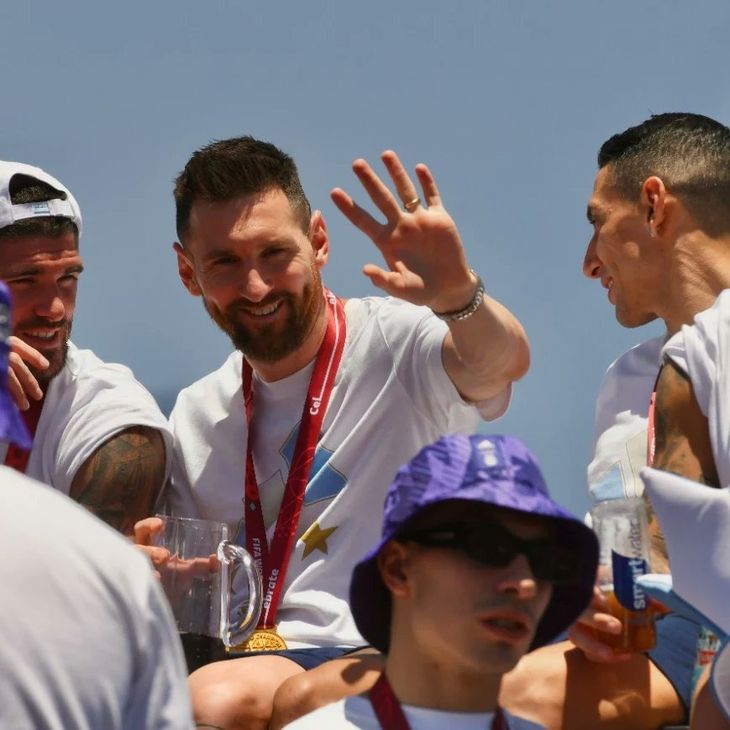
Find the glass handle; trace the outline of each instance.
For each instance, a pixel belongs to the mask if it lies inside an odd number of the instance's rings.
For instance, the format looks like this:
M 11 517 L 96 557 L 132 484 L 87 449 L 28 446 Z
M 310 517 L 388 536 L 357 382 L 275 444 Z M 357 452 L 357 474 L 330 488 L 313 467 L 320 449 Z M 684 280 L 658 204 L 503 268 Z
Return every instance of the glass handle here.
M 231 648 L 245 641 L 255 628 L 258 622 L 262 607 L 262 580 L 258 567 L 248 551 L 225 539 L 218 546 L 217 554 L 221 567 L 221 597 L 220 636 L 226 648 Z M 248 601 L 245 614 L 241 619 L 238 615 L 232 617 L 232 610 L 238 614 L 242 607 L 235 605 L 234 600 L 236 596 L 234 585 L 242 569 L 248 584 Z

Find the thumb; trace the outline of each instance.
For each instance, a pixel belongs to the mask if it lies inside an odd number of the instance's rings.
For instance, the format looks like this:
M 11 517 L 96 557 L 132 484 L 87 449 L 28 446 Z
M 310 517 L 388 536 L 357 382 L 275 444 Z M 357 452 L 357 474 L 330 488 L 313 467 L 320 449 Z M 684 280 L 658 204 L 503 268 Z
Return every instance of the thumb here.
M 160 533 L 163 528 L 163 520 L 158 517 L 151 517 L 138 521 L 134 526 L 134 542 L 138 545 L 150 545 L 152 536 Z

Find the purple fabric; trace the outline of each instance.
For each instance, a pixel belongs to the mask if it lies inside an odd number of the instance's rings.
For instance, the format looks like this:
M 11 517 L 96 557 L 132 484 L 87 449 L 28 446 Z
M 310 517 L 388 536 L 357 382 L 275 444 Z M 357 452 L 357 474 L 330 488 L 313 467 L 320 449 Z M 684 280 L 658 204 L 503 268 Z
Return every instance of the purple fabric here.
M 13 443 L 24 449 L 30 449 L 32 440 L 24 422 L 8 390 L 8 364 L 9 348 L 8 339 L 10 332 L 11 316 L 11 299 L 8 287 L 0 281 L 0 442 Z
M 536 648 L 549 642 L 565 630 L 588 604 L 592 595 L 598 556 L 597 541 L 593 532 L 574 516 L 552 500 L 537 462 L 527 447 L 515 437 L 498 435 L 492 436 L 452 434 L 444 436 L 421 451 L 398 471 L 386 497 L 381 541 L 355 566 L 350 589 L 350 605 L 359 631 L 369 643 L 382 651 L 387 651 L 389 641 L 390 595 L 381 580 L 376 559 L 381 548 L 424 508 L 441 502 L 461 500 L 543 516 L 553 524 L 556 543 L 584 555 L 583 565 L 573 584 L 554 586 L 552 598 L 540 624 L 531 648 Z
M 511 436 L 467 436 L 457 434 L 445 436 L 423 450 L 399 470 L 387 496 L 384 509 L 383 542 L 387 541 L 418 510 L 430 504 L 450 499 L 465 499 L 534 514 L 574 519 L 572 515 L 550 499 L 543 476 L 532 454 L 522 442 Z

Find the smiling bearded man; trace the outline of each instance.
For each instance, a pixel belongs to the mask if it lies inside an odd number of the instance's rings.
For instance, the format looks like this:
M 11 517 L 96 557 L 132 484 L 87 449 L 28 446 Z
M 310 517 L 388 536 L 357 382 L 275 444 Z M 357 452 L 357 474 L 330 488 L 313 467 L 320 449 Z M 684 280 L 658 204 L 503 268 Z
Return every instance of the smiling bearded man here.
M 112 526 L 129 535 L 136 520 L 149 513 L 169 471 L 167 452 L 171 439 L 166 421 L 150 394 L 134 378 L 128 367 L 102 362 L 90 350 L 77 349 L 69 340 L 75 311 L 78 279 L 84 269 L 78 246 L 83 222 L 78 204 L 66 187 L 39 168 L 20 163 L 0 161 L 0 279 L 5 280 L 13 297 L 14 310 L 8 387 L 35 437 L 31 451 L 0 443 L 0 457 L 4 463 L 67 494 Z
M 201 667 L 190 678 L 196 722 L 228 728 L 267 728 L 271 719 L 274 693 L 285 679 L 363 646 L 350 612 L 346 587 L 354 563 L 378 534 L 378 516 L 391 474 L 420 448 L 447 431 L 473 432 L 479 418 L 496 419 L 508 406 L 512 381 L 524 375 L 530 358 L 522 326 L 506 308 L 484 293 L 484 284 L 469 267 L 456 226 L 443 206 L 433 178 L 425 164 L 416 167 L 424 200 L 392 150 L 381 157 L 397 189 L 393 195 L 364 160 L 354 162 L 353 170 L 387 221 L 383 225 L 368 215 L 341 189 L 332 190 L 332 199 L 345 216 L 377 245 L 388 268 L 367 264 L 363 272 L 390 296 L 342 299 L 322 286 L 319 275 L 329 259 L 330 239 L 322 212 L 309 207 L 293 159 L 268 142 L 243 137 L 215 142 L 194 153 L 175 183 L 178 241 L 174 246 L 181 281 L 192 295 L 202 297 L 209 313 L 238 347 L 220 368 L 180 393 L 171 417 L 175 440 L 175 459 L 167 505 L 173 514 L 233 523 L 238 542 L 260 561 L 267 593 L 256 634 L 228 660 Z M 153 518 L 138 528 L 141 544 L 162 524 Z M 149 547 L 152 560 L 162 557 Z

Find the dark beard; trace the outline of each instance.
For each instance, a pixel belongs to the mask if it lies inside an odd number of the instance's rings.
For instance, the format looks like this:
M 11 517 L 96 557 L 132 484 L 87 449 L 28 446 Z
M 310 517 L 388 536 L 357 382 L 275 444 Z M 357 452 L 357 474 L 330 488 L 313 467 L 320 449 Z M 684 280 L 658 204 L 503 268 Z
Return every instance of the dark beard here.
M 283 325 L 275 324 L 254 329 L 250 329 L 239 322 L 236 316 L 240 304 L 233 304 L 224 313 L 204 302 L 206 309 L 213 320 L 230 338 L 235 348 L 242 352 L 249 360 L 269 363 L 280 361 L 301 347 L 315 324 L 324 305 L 324 297 L 319 273 L 317 270 L 313 280 L 305 286 L 303 293 L 298 297 L 288 292 L 270 294 L 258 304 L 263 305 L 281 299 L 280 307 L 287 308 L 287 315 Z

